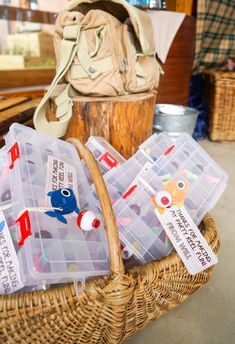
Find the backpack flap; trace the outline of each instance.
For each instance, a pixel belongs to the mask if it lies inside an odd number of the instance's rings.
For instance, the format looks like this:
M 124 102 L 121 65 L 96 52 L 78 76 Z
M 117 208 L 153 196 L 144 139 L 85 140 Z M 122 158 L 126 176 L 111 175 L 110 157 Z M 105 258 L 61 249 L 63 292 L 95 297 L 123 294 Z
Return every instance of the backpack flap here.
M 117 18 L 122 22 L 129 18 L 134 29 L 136 36 L 140 43 L 141 49 L 143 53 L 148 55 L 155 54 L 155 50 L 154 37 L 152 23 L 151 19 L 147 13 L 135 7 L 128 3 L 124 0 L 70 0 L 66 6 L 67 11 L 77 10 L 83 13 L 87 13 L 90 9 L 100 9 L 110 13 Z

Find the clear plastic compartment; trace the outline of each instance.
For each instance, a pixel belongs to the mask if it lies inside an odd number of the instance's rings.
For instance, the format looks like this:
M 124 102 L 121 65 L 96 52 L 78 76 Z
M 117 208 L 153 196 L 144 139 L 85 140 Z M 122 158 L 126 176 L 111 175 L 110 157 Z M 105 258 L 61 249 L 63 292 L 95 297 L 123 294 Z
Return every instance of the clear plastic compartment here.
M 173 161 L 180 162 L 180 152 L 183 152 L 184 156 L 184 163 L 178 166 L 177 173 L 179 177 L 183 176 L 186 178 L 190 185 L 185 204 L 184 205 L 196 224 L 198 225 L 206 214 L 208 212 L 213 208 L 221 196 L 227 186 L 228 178 L 227 174 L 225 172 L 212 158 L 189 134 L 182 134 L 176 143 L 176 151 L 173 150 L 171 160 Z
M 102 137 L 96 136 L 91 136 L 88 140 L 86 144 L 86 145 L 89 149 L 97 162 L 101 171 L 102 175 L 106 174 L 106 173 L 114 168 L 116 168 L 124 163 L 125 163 L 126 159 L 111 145 Z M 90 184 L 91 182 L 92 184 L 92 180 L 89 174 L 87 169 L 86 168 L 86 172 L 88 176 Z
M 157 218 L 154 212 L 154 206 L 151 200 L 151 196 L 147 189 L 142 186 L 140 184 L 136 192 L 131 194 L 125 199 L 120 199 L 113 207 L 116 217 L 116 221 L 119 231 L 121 241 L 127 252 L 129 253 L 128 258 L 133 254 L 143 263 L 144 263 L 167 256 L 172 250 L 172 246 L 167 236 L 164 235 L 164 231 Z
M 15 204 L 13 211 L 14 220 L 18 219 L 17 228 L 18 255 L 21 265 L 23 279 L 26 285 L 47 284 L 59 283 L 63 281 L 72 281 L 109 273 L 109 259 L 106 233 L 101 220 L 101 226 L 88 232 L 81 230 L 77 225 L 78 213 L 85 209 L 90 210 L 97 214 L 98 212 L 91 189 L 75 147 L 69 143 L 41 134 L 30 128 L 25 127 L 19 124 L 13 124 L 5 138 L 9 159 L 10 168 L 9 172 L 12 200 Z M 48 195 L 48 182 L 47 178 L 49 169 L 57 167 L 48 167 L 53 156 L 58 162 L 58 168 L 62 168 L 60 174 L 56 172 L 60 182 L 59 193 L 55 190 L 49 190 L 52 194 Z M 71 191 L 62 193 L 61 189 L 69 189 L 69 187 L 63 187 L 63 173 L 67 175 L 67 180 L 77 179 L 77 183 L 71 181 Z M 68 205 L 71 209 L 69 213 L 65 211 L 62 217 L 55 212 L 57 208 L 65 210 Z M 25 229 L 27 234 L 30 226 L 31 235 L 26 235 L 25 241 L 21 242 L 22 234 Z M 58 195 L 56 207 L 51 198 L 55 191 Z M 71 176 L 71 170 L 63 167 L 63 163 L 71 165 L 74 172 Z M 71 200 L 66 202 L 66 197 Z
M 141 176 L 138 182 L 138 187 L 134 193 L 130 193 L 125 200 L 121 199 L 113 205 L 122 242 L 134 253 L 137 258 L 143 262 L 148 262 L 154 259 L 158 259 L 172 251 L 172 247 L 155 213 L 155 209 L 162 209 L 163 207 L 156 203 L 156 198 L 160 197 L 160 192 L 163 192 L 160 199 L 161 201 L 163 196 L 167 198 L 162 201 L 169 200 L 169 192 L 174 198 L 174 204 L 180 206 L 184 206 L 196 224 L 198 225 L 206 213 L 212 209 L 226 187 L 227 181 L 227 175 L 207 153 L 203 150 L 201 146 L 188 135 L 184 134 L 178 139 L 174 145 L 169 147 L 168 154 L 157 159 Z M 155 152 L 155 148 L 153 145 L 151 149 Z M 148 154 L 152 154 L 151 150 Z M 172 204 L 170 200 L 169 206 Z
M 167 134 L 161 133 L 162 134 L 157 134 L 155 133 L 141 145 L 139 147 L 140 152 L 141 152 L 147 156 L 153 162 L 157 160 L 165 154 L 173 145 L 173 144 L 170 138 Z

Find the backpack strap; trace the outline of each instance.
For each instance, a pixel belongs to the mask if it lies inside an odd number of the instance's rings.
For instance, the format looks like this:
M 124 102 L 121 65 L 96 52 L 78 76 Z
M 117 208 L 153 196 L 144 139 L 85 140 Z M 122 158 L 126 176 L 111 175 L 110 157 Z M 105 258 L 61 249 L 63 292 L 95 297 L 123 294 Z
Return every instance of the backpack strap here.
M 71 97 L 76 94 L 71 85 L 67 85 L 63 92 L 57 97 L 55 101 L 57 106 L 56 117 L 59 121 L 48 121 L 46 114 L 46 109 L 49 102 L 50 97 L 61 79 L 62 79 L 68 70 L 72 63 L 77 52 L 77 48 L 78 42 L 80 35 L 80 25 L 74 25 L 72 26 L 68 26 L 64 28 L 64 38 L 61 42 L 61 59 L 59 67 L 55 76 L 47 92 L 39 104 L 34 114 L 34 125 L 37 130 L 48 134 L 55 137 L 60 137 L 64 136 L 67 130 L 70 120 L 72 116 L 72 107 L 73 105 Z

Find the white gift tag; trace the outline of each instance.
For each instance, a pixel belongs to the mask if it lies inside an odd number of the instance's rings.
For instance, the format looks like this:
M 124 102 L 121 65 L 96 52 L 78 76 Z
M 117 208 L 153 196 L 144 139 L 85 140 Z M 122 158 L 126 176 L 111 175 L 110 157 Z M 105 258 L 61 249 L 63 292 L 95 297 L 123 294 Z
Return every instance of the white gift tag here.
M 159 220 L 176 250 L 183 262 L 188 271 L 192 276 L 212 266 L 218 262 L 218 258 L 213 252 L 199 230 L 186 210 L 183 206 L 179 208 L 179 207 L 175 205 L 165 209 L 162 215 L 156 208 L 155 212 Z
M 18 259 L 11 237 L 3 212 L 0 212 L 0 294 L 11 294 L 24 287 L 20 272 L 20 268 Z
M 47 166 L 46 189 L 46 196 L 49 192 L 54 191 L 60 189 L 68 188 L 72 189 L 74 193 L 77 200 L 78 207 L 79 207 L 78 188 L 77 177 L 77 173 L 76 168 L 72 165 L 64 161 L 52 156 L 49 156 L 48 159 Z M 50 206 L 50 200 L 47 196 L 47 205 Z

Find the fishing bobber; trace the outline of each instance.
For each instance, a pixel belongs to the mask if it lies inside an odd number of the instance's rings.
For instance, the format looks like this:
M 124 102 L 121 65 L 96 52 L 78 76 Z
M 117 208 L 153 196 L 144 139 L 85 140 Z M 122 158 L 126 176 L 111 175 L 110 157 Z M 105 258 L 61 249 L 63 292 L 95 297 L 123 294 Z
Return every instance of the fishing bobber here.
M 158 207 L 162 208 L 166 208 L 170 206 L 171 206 L 172 202 L 172 197 L 170 193 L 166 191 L 161 191 L 157 193 L 155 197 L 155 201 Z
M 84 210 L 78 215 L 77 220 L 78 227 L 85 231 L 90 231 L 94 229 L 98 229 L 100 226 L 100 221 L 92 211 L 88 210 Z

